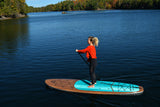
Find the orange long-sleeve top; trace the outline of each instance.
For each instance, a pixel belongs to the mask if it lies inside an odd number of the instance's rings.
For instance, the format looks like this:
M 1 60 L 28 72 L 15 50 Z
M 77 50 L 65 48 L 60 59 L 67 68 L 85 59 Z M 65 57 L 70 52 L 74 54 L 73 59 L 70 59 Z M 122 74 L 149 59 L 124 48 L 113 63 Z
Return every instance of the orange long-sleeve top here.
M 89 60 L 90 56 L 92 59 L 97 59 L 95 46 L 88 46 L 87 48 L 80 50 L 77 51 L 80 53 L 86 53 L 86 56 Z

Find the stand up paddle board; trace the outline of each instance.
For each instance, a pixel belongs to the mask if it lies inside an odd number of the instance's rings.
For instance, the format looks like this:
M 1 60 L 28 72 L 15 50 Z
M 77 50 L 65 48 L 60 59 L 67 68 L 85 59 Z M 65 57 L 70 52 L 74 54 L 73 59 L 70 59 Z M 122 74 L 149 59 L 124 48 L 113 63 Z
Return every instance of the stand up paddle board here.
M 96 94 L 111 95 L 134 95 L 143 93 L 143 91 L 144 91 L 142 86 L 135 85 L 133 84 L 117 82 L 107 81 L 96 81 L 95 87 L 93 88 L 88 88 L 89 85 L 91 85 L 90 81 L 86 80 L 69 79 L 48 79 L 46 80 L 45 81 L 46 85 L 50 87 L 51 88 L 52 88 L 64 91 L 80 93 L 92 94 Z

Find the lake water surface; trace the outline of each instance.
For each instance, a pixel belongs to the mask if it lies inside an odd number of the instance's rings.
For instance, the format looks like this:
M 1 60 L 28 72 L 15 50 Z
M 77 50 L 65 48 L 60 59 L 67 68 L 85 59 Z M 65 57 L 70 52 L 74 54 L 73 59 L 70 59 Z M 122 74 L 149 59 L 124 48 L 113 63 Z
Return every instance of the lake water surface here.
M 0 107 L 56 107 L 64 106 L 73 107 L 104 107 L 108 106 L 133 107 L 160 107 L 160 29 L 160 10 L 107 10 L 105 11 L 78 11 L 68 12 L 68 14 L 61 14 L 61 12 L 53 12 L 29 13 L 27 18 L 0 21 L 0 100 Z M 115 96 L 93 95 L 70 93 L 54 90 L 47 88 L 44 83 L 45 79 L 57 78 L 78 79 L 89 79 L 88 67 L 81 58 L 75 51 L 75 49 L 82 49 L 88 46 L 87 41 L 88 36 L 94 36 L 98 37 L 100 42 L 97 48 L 97 54 L 98 60 L 97 73 L 101 80 L 115 81 L 131 83 L 143 86 L 144 88 L 144 94 L 137 96 Z

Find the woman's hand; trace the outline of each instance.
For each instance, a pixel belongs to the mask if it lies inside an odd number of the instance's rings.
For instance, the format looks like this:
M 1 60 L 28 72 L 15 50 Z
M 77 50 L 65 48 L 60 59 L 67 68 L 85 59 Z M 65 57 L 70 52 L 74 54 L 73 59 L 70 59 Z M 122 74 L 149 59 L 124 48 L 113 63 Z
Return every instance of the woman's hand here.
M 78 49 L 74 50 L 77 52 L 78 52 Z

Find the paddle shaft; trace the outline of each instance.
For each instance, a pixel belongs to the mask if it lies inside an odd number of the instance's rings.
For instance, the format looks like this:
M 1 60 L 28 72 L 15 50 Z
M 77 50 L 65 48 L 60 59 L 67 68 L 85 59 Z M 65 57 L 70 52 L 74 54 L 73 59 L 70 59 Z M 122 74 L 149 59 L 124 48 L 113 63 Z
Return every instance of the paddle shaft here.
M 81 54 L 79 52 L 79 54 L 85 63 L 89 66 L 89 64 Z
M 86 64 L 87 64 L 89 68 L 90 65 L 89 64 L 85 59 L 80 53 L 78 53 Z M 98 77 L 99 79 L 97 80 L 101 80 L 99 75 Z

